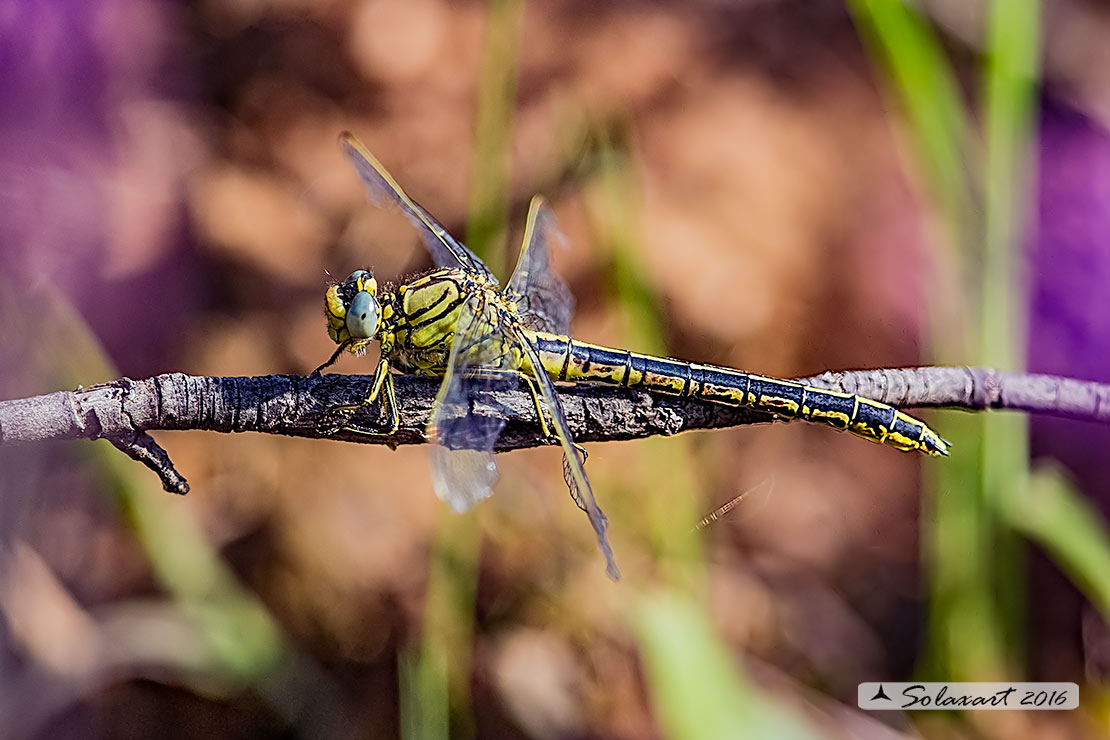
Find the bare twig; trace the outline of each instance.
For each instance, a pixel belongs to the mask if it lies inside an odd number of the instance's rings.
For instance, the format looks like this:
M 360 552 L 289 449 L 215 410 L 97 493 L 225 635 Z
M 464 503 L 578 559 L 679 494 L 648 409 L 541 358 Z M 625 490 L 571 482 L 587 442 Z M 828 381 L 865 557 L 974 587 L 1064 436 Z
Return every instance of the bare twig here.
M 336 374 L 303 376 L 201 377 L 172 373 L 139 380 L 125 378 L 101 385 L 0 403 L 0 445 L 62 439 L 105 439 L 158 474 L 166 490 L 185 494 L 189 487 L 161 447 L 146 433 L 152 430 L 208 430 L 222 432 L 256 432 L 394 446 L 421 443 L 439 385 L 435 379 L 406 376 L 395 377 L 401 425 L 396 436 L 373 436 L 387 428 L 389 422 L 379 404 L 338 415 L 331 408 L 359 403 L 370 387 L 370 376 Z M 858 394 L 898 407 L 939 407 L 971 410 L 1006 409 L 1110 422 L 1110 385 L 1039 375 L 1012 374 L 977 368 L 930 367 L 926 368 L 830 372 L 803 380 L 811 385 Z M 637 390 L 582 384 L 559 387 L 560 399 L 577 442 L 620 440 L 774 421 L 770 414 Z M 470 413 L 502 420 L 506 426 L 496 449 L 503 451 L 551 443 L 540 432 L 530 394 L 510 383 L 483 392 L 474 399 Z
M 981 368 L 959 367 L 926 367 L 920 368 L 829 372 L 801 380 L 811 385 L 865 396 L 901 408 L 917 407 L 954 408 L 975 411 L 994 409 L 1004 409 L 1101 422 L 1110 422 L 1110 385 L 1049 375 L 1009 373 Z

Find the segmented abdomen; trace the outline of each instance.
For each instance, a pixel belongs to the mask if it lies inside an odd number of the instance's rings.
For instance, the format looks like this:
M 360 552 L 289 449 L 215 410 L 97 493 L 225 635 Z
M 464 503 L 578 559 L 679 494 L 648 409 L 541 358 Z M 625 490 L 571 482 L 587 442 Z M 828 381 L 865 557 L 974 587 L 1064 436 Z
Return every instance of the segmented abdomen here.
M 770 413 L 787 420 L 804 419 L 849 432 L 869 440 L 904 450 L 918 450 L 934 455 L 947 455 L 948 444 L 923 422 L 888 405 L 855 395 L 821 389 L 790 381 L 756 375 L 732 369 L 646 355 L 589 344 L 556 335 L 537 333 L 532 336 L 547 373 L 555 380 L 597 382 L 629 387 L 640 387 L 677 396 L 686 396 L 731 406 L 749 407 Z

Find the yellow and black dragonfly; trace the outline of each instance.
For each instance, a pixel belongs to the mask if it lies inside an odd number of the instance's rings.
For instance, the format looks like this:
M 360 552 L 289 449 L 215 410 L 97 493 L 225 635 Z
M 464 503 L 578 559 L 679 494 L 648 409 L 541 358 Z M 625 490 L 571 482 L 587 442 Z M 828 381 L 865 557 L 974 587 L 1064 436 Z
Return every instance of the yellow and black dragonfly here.
M 391 371 L 443 378 L 427 433 L 435 444 L 431 467 L 437 495 L 461 512 L 490 495 L 498 474 L 492 452 L 505 422 L 469 413 L 474 394 L 504 380 L 518 381 L 530 390 L 543 433 L 562 446 L 564 475 L 575 502 L 588 515 L 612 578 L 620 577 L 606 536 L 607 520 L 596 501 L 583 465 L 586 454 L 573 440 L 556 389 L 555 382 L 597 382 L 766 411 L 783 420 L 801 419 L 816 422 L 903 450 L 918 450 L 933 455 L 947 455 L 947 443 L 924 423 L 887 405 L 864 398 L 727 368 L 652 356 L 580 342 L 567 336 L 575 299 L 563 281 L 550 269 L 548 245 L 558 235 L 552 213 L 539 195 L 531 201 L 518 263 L 508 283 L 503 288 L 488 267 L 408 195 L 361 142 L 346 132 L 339 141 L 374 201 L 396 205 L 418 229 L 438 269 L 396 286 L 380 286 L 369 271 L 361 269 L 327 290 L 325 304 L 329 335 L 340 346 L 321 370 L 333 363 L 345 349 L 360 355 L 376 338 L 382 353 L 365 406 L 381 398 L 391 419 L 390 435 L 400 426 Z

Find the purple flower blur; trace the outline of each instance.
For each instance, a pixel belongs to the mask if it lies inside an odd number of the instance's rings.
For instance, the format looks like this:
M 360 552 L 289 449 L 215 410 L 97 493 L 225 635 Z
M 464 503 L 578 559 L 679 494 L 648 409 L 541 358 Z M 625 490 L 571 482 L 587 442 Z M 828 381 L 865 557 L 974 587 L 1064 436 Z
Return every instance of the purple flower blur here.
M 1028 362 L 1030 371 L 1110 383 L 1110 133 L 1085 116 L 1057 102 L 1047 102 L 1042 111 L 1038 168 L 1038 220 L 1032 264 Z M 1036 416 L 1032 421 L 1032 455 L 1054 457 L 1070 470 L 1087 494 L 1098 501 L 1104 510 L 1110 510 L 1110 493 L 1104 461 L 1110 448 L 1110 427 L 1100 424 Z

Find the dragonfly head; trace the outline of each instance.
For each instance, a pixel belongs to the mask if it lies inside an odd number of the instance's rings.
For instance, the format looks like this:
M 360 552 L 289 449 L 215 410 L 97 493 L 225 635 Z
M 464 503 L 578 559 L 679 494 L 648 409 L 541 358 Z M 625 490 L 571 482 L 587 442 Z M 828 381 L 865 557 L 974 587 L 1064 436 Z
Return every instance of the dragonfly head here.
M 377 282 L 367 270 L 356 270 L 343 281 L 330 287 L 325 295 L 325 311 L 328 323 L 328 335 L 338 344 L 348 344 L 353 352 L 361 352 L 378 334 L 381 316 L 380 305 L 377 298 Z

